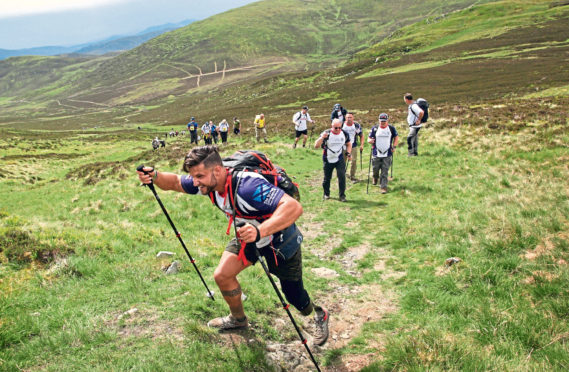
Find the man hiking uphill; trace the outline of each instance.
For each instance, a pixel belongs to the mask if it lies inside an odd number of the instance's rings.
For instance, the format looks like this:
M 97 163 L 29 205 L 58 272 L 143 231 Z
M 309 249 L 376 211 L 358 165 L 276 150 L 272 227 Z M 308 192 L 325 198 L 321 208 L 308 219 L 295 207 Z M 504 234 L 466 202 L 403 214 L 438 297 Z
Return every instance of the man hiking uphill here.
M 425 122 L 426 116 L 425 112 L 417 103 L 413 98 L 412 94 L 406 93 L 404 97 L 404 101 L 408 106 L 408 111 L 407 122 L 409 126 L 409 133 L 407 138 L 408 146 L 408 157 L 418 156 L 418 133 L 422 127 L 422 123 Z
M 191 121 L 187 124 L 188 131 L 190 132 L 191 140 L 191 144 L 198 144 L 198 124 L 195 120 L 195 117 L 191 117 Z
M 354 121 L 354 117 L 352 113 L 347 113 L 345 121 L 342 128 L 345 132 L 349 134 L 352 145 L 352 149 L 355 150 L 358 146 L 358 137 L 359 139 L 359 150 L 362 154 L 364 145 L 363 138 L 363 131 L 361 125 L 357 122 Z M 352 163 L 350 169 L 350 180 L 354 183 L 358 182 L 356 176 L 358 151 L 352 151 L 351 156 Z
M 346 121 L 345 120 L 347 114 L 347 110 L 342 107 L 339 103 L 338 103 L 334 105 L 332 113 L 330 118 L 331 122 L 335 119 L 340 119 L 342 124 Z
M 389 169 L 392 163 L 392 157 L 399 140 L 398 134 L 394 126 L 388 124 L 389 116 L 385 113 L 381 113 L 379 116 L 379 125 L 374 126 L 371 131 L 368 138 L 368 142 L 372 144 L 373 184 L 377 185 L 379 178 L 380 182 L 381 193 L 383 194 L 387 193 L 388 175 Z
M 148 167 L 143 169 L 146 173 L 138 172 L 139 179 L 146 184 L 152 183 L 163 190 L 171 190 L 189 194 L 209 196 L 216 206 L 230 216 L 229 228 L 234 225 L 239 240 L 233 239 L 228 243 L 214 274 L 214 278 L 230 309 L 230 315 L 213 319 L 207 325 L 220 330 L 248 327 L 248 320 L 245 315 L 241 297 L 242 291 L 236 275 L 257 261 L 256 248 L 264 256 L 270 272 L 279 278 L 282 290 L 287 300 L 306 317 L 315 310 L 315 321 L 314 344 L 321 345 L 326 342 L 328 335 L 328 311 L 313 303 L 303 285 L 301 248 L 302 236 L 295 224 L 296 219 L 302 214 L 302 205 L 278 187 L 270 183 L 260 174 L 253 172 L 232 172 L 224 166 L 216 146 L 203 146 L 192 149 L 185 159 L 183 169 L 190 174 L 182 176 L 172 173 L 160 172 Z M 235 224 L 231 216 L 235 216 Z
M 256 140 L 258 143 L 260 139 L 260 135 L 263 134 L 264 138 L 264 142 L 266 143 L 268 142 L 267 137 L 266 125 L 265 121 L 265 117 L 263 113 L 261 113 L 255 117 L 254 123 L 255 127 L 255 134 Z
M 296 148 L 298 142 L 301 135 L 303 135 L 303 147 L 306 147 L 306 144 L 308 135 L 307 122 L 314 123 L 311 119 L 308 113 L 308 106 L 303 106 L 301 111 L 297 112 L 293 117 L 293 122 L 295 126 L 295 140 L 293 148 Z
M 352 145 L 350 141 L 349 134 L 342 130 L 342 122 L 338 119 L 334 119 L 331 124 L 331 128 L 322 133 L 315 143 L 315 148 L 323 147 L 323 160 L 324 178 L 323 182 L 324 196 L 324 200 L 330 199 L 330 186 L 333 170 L 336 169 L 339 188 L 339 199 L 342 203 L 346 201 L 345 193 L 346 183 L 345 177 L 346 167 L 343 154 L 346 147 L 346 156 L 349 160 L 351 156 Z

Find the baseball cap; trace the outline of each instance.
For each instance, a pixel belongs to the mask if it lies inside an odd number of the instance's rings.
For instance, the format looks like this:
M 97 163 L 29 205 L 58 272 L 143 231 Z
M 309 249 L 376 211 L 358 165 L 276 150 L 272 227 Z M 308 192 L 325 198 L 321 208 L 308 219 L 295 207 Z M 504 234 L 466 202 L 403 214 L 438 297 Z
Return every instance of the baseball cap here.
M 388 115 L 385 113 L 381 113 L 379 116 L 379 121 L 383 121 L 382 122 L 388 121 Z
M 309 109 L 308 106 L 303 106 L 302 109 L 308 110 Z
M 195 120 L 195 117 L 191 117 L 191 120 Z

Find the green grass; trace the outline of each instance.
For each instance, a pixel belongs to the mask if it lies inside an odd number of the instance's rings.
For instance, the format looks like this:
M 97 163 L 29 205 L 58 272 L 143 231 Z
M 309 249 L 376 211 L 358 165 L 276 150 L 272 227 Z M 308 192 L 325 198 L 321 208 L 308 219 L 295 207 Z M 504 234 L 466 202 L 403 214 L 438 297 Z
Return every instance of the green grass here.
M 366 194 L 366 182 L 348 185 L 346 204 L 333 200 L 338 190 L 334 177 L 331 200 L 321 203 L 321 163 L 319 150 L 291 148 L 292 139 L 287 136 L 258 147 L 295 177 L 300 186 L 304 214 L 298 222 L 308 238 L 303 246 L 305 285 L 316 300 L 332 308 L 332 337 L 347 316 L 355 316 L 354 331 L 341 347 L 331 338 L 327 349 L 316 351 L 316 357 L 325 365 L 340 365 L 351 358 L 363 358 L 367 370 L 565 370 L 569 363 L 567 346 L 569 301 L 567 264 L 569 200 L 565 185 L 569 175 L 563 159 L 569 158 L 567 132 L 554 126 L 534 126 L 529 123 L 522 129 L 508 132 L 475 126 L 445 127 L 435 123 L 421 132 L 419 158 L 406 158 L 403 145 L 398 149 L 389 193 L 383 196 L 373 185 Z M 249 268 L 239 278 L 249 298 L 244 306 L 254 325 L 247 337 L 255 342 L 233 344 L 204 325 L 210 318 L 227 313 L 226 305 L 218 297 L 214 303 L 205 297 L 203 287 L 148 189 L 139 187 L 133 168 L 140 163 L 153 164 L 163 171 L 178 172 L 188 138 L 169 140 L 166 150 L 151 151 L 148 133 L 105 130 L 85 137 L 81 132 L 46 132 L 34 138 L 34 132 L 17 131 L 21 139 L 0 162 L 4 171 L 0 184 L 6 194 L 0 215 L 0 365 L 2 370 L 167 370 L 188 368 L 217 370 L 266 371 L 264 343 L 294 341 L 296 337 L 260 267 Z M 215 287 L 211 276 L 227 240 L 225 217 L 204 198 L 158 191 L 211 289 Z M 154 255 L 161 250 L 172 250 L 184 266 L 177 276 L 164 276 Z M 335 270 L 340 275 L 332 279 L 317 278 L 312 269 L 321 267 Z M 257 146 L 247 137 L 231 144 L 225 152 Z M 443 265 L 447 257 L 460 257 L 462 261 L 448 269 Z M 384 304 L 365 317 L 365 307 L 379 303 Z M 14 136 L 1 131 L 0 147 Z M 58 259 L 41 255 L 42 248 L 57 253 Z M 339 291 L 343 291 L 344 305 L 334 304 Z M 284 331 L 275 325 L 275 317 L 286 321 Z M 303 325 L 306 321 L 293 309 L 296 319 Z M 366 169 L 357 174 L 365 182 Z M 120 316 L 134 307 L 138 312 Z M 398 126 L 403 140 L 406 129 Z M 516 102 L 500 102 L 509 107 Z

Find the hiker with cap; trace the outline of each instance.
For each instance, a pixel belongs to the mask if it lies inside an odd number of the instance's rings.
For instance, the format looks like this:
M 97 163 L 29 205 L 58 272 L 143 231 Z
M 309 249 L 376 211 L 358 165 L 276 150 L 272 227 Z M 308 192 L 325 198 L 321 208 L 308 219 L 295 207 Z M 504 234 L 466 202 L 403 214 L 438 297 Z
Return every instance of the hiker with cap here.
M 262 132 L 264 136 L 264 142 L 266 143 L 268 142 L 267 138 L 267 134 L 265 121 L 265 117 L 263 113 L 261 113 L 255 117 L 254 123 L 255 127 L 255 136 L 258 143 L 259 141 L 259 132 Z
M 190 132 L 191 140 L 191 144 L 195 143 L 197 146 L 198 142 L 198 124 L 195 120 L 195 117 L 191 117 L 191 121 L 187 124 L 188 131 Z
M 184 158 L 183 169 L 190 175 L 178 175 L 173 173 L 159 172 L 154 168 L 146 167 L 137 173 L 139 178 L 144 184 L 153 184 L 163 190 L 170 190 L 193 195 L 203 195 L 209 197 L 214 205 L 226 214 L 229 219 L 227 234 L 233 226 L 239 239 L 232 239 L 227 245 L 214 274 L 214 278 L 230 310 L 230 315 L 213 319 L 208 322 L 208 326 L 220 330 L 227 330 L 248 327 L 249 321 L 245 314 L 241 296 L 242 292 L 237 276 L 241 272 L 258 261 L 256 249 L 264 257 L 270 272 L 280 279 L 282 291 L 289 302 L 305 317 L 315 312 L 314 344 L 323 345 L 328 337 L 328 327 L 329 315 L 327 310 L 313 303 L 303 284 L 301 244 L 303 237 L 295 222 L 303 212 L 301 204 L 282 189 L 269 182 L 260 174 L 255 172 L 241 171 L 232 172 L 223 162 L 216 146 L 194 147 Z
M 353 113 L 348 112 L 346 116 L 346 120 L 343 125 L 343 130 L 349 134 L 353 150 L 351 154 L 350 180 L 354 183 L 358 182 L 356 177 L 357 163 L 358 151 L 354 151 L 359 146 L 360 155 L 363 151 L 364 144 L 363 137 L 363 131 L 361 125 L 357 122 L 354 121 L 354 117 Z M 359 144 L 358 143 L 358 136 L 359 138 Z
M 388 177 L 389 169 L 392 163 L 392 157 L 398 143 L 398 134 L 394 126 L 388 124 L 389 116 L 385 113 L 381 113 L 379 116 L 379 125 L 374 126 L 369 134 L 368 141 L 372 146 L 373 183 L 375 185 L 380 182 L 381 193 L 383 194 L 387 193 Z
M 330 118 L 331 122 L 335 119 L 340 119 L 342 124 L 346 121 L 345 120 L 347 114 L 347 110 L 342 107 L 339 103 L 336 103 L 333 107 L 332 113 Z
M 425 113 L 413 99 L 412 93 L 406 93 L 404 96 L 404 100 L 408 107 L 408 111 L 407 122 L 409 126 L 409 133 L 407 138 L 408 148 L 408 157 L 418 156 L 418 136 L 419 132 L 422 127 L 422 120 Z
M 295 126 L 295 130 L 296 134 L 294 143 L 293 148 L 296 148 L 298 142 L 301 135 L 303 135 L 303 147 L 306 147 L 307 138 L 308 138 L 307 122 L 314 123 L 311 119 L 308 113 L 308 109 L 309 110 L 307 106 L 303 106 L 301 111 L 297 112 L 293 117 L 293 122 Z
M 342 203 L 346 201 L 345 191 L 346 185 L 345 175 L 346 171 L 346 166 L 344 158 L 344 154 L 348 160 L 351 158 L 352 145 L 350 141 L 349 134 L 342 130 L 342 123 L 340 119 L 334 119 L 331 124 L 331 128 L 321 133 L 320 137 L 315 141 L 315 148 L 323 147 L 323 163 L 324 177 L 323 184 L 324 194 L 323 199 L 326 200 L 330 198 L 330 186 L 333 170 L 336 169 L 339 188 L 339 199 Z

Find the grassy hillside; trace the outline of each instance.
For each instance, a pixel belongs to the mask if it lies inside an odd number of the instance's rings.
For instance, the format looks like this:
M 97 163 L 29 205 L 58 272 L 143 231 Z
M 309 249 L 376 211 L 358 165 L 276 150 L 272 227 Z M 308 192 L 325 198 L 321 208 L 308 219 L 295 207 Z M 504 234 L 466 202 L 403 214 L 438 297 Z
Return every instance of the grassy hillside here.
M 226 12 L 163 35 L 117 57 L 102 61 L 95 69 L 84 71 L 72 85 L 46 85 L 24 75 L 20 77 L 27 90 L 13 92 L 0 84 L 0 95 L 44 101 L 53 98 L 44 91 L 54 91 L 59 101 L 71 97 L 77 100 L 115 106 L 143 102 L 196 91 L 198 87 L 209 87 L 292 71 L 298 71 L 344 61 L 357 51 L 368 47 L 403 25 L 410 24 L 427 16 L 441 14 L 471 5 L 474 0 L 456 0 L 443 2 L 439 0 L 407 2 L 404 6 L 398 3 L 371 0 L 349 1 L 323 1 L 280 0 L 258 2 Z
M 556 125 L 537 117 L 501 126 L 466 124 L 463 113 L 449 105 L 437 114 L 437 119 L 421 133 L 420 158 L 406 158 L 403 145 L 397 151 L 390 193 L 382 196 L 376 186 L 366 192 L 368 146 L 364 150 L 360 184 L 348 185 L 348 204 L 339 203 L 334 180 L 331 200 L 322 204 L 320 150 L 292 149 L 289 137 L 272 138 L 274 142 L 256 147 L 249 134 L 240 139 L 231 136 L 225 155 L 237 148 L 258 148 L 287 169 L 300 185 L 304 213 L 299 222 L 306 239 L 303 249 L 305 281 L 310 293 L 331 310 L 331 336 L 326 347 L 312 349 L 326 371 L 441 370 L 564 370 L 569 363 L 567 346 L 569 299 L 568 287 L 569 197 L 566 186 L 569 140 L 565 125 Z M 139 187 L 133 170 L 139 163 L 154 164 L 161 170 L 179 172 L 188 138 L 168 139 L 166 148 L 152 152 L 149 141 L 161 128 L 146 126 L 142 130 L 102 129 L 87 131 L 1 131 L 0 185 L 6 195 L 0 213 L 0 369 L 8 371 L 144 370 L 163 371 L 175 369 L 257 371 L 272 370 L 265 358 L 275 357 L 274 348 L 286 348 L 291 354 L 277 363 L 288 369 L 305 353 L 260 267 L 249 268 L 240 276 L 252 325 L 250 331 L 219 334 L 204 326 L 210 318 L 226 314 L 226 306 L 218 298 L 214 303 L 205 297 L 203 287 L 148 189 Z M 212 274 L 227 239 L 225 217 L 206 199 L 158 191 L 209 285 L 214 288 Z M 158 261 L 154 256 L 161 250 L 174 251 L 183 268 L 178 275 L 166 276 L 160 268 L 172 260 Z M 480 105 L 479 112 L 520 112 L 515 99 Z M 311 334 L 311 322 L 292 311 L 306 333 Z M 322 278 L 316 269 L 335 270 L 333 278 Z M 458 256 L 462 262 L 446 268 L 445 259 Z M 532 104 L 546 108 L 547 100 L 533 99 Z M 405 126 L 395 124 L 404 139 Z M 306 358 L 299 362 L 309 368 Z

